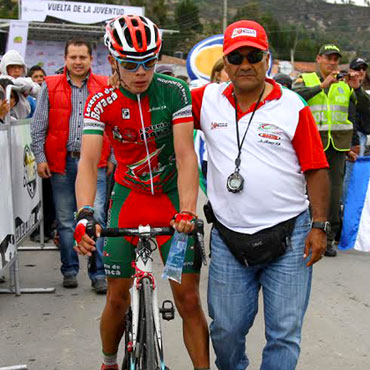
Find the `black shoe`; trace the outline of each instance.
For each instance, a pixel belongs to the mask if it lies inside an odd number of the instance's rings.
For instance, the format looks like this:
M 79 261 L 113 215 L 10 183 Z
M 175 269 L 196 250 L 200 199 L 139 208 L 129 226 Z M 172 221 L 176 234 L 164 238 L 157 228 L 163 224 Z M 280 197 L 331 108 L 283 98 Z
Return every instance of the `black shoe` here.
M 66 275 L 68 276 L 64 276 L 63 281 L 63 287 L 68 288 L 76 288 L 78 285 L 77 278 L 76 276 Z
M 107 290 L 107 283 L 105 278 L 98 278 L 93 280 L 92 280 L 91 284 L 93 288 L 97 294 L 106 294 Z
M 335 257 L 337 256 L 337 252 L 334 246 L 332 245 L 328 245 L 324 254 L 325 256 L 330 257 Z
M 31 233 L 30 240 L 36 243 L 41 243 L 41 238 L 40 234 L 32 235 Z M 44 238 L 44 242 L 47 243 L 50 239 L 49 237 L 45 235 Z

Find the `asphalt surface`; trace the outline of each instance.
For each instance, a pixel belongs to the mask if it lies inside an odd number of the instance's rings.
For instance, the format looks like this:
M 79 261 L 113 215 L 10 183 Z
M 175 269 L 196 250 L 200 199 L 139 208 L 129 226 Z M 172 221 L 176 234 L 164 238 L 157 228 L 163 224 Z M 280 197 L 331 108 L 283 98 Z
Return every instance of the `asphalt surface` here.
M 101 361 L 99 332 L 98 331 L 100 316 L 105 300 L 105 296 L 97 296 L 91 288 L 86 272 L 86 259 L 81 257 L 81 268 L 78 288 L 70 290 L 62 288 L 62 279 L 59 269 L 59 255 L 57 251 L 21 251 L 19 255 L 21 284 L 22 288 L 39 287 L 56 287 L 56 292 L 49 294 L 23 294 L 18 297 L 11 294 L 0 294 L 0 368 L 8 366 L 26 364 L 30 370 L 99 370 Z M 370 364 L 370 283 L 370 254 L 351 251 L 346 253 L 340 252 L 336 258 L 325 258 L 315 266 L 311 298 L 303 330 L 302 349 L 298 370 L 370 370 Z M 163 323 L 166 363 L 171 370 L 193 370 L 182 340 L 181 319 L 177 314 L 175 320 Z M 247 340 L 247 352 L 251 362 L 248 370 L 259 370 L 264 343 L 263 306 L 261 301 L 259 313 Z M 157 256 L 154 265 L 158 283 L 160 300 L 172 298 L 168 284 L 160 278 L 162 267 Z M 206 312 L 207 267 L 202 269 L 201 292 L 204 308 Z M 5 288 L 8 283 L 2 283 L 0 288 Z M 212 363 L 214 362 L 214 355 L 212 351 Z M 212 364 L 212 369 L 217 368 Z

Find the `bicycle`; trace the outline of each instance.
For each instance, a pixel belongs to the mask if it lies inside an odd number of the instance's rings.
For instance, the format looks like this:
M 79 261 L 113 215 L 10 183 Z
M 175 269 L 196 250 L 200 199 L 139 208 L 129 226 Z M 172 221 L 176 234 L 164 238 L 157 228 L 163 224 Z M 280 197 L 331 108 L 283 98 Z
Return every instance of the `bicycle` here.
M 135 250 L 136 256 L 135 261 L 132 262 L 132 266 L 135 270 L 133 285 L 131 289 L 131 302 L 130 307 L 126 315 L 126 325 L 124 335 L 124 340 L 125 352 L 121 369 L 124 370 L 170 370 L 166 367 L 164 359 L 163 341 L 160 324 L 160 313 L 163 319 L 169 321 L 175 318 L 175 310 L 172 301 L 166 300 L 162 303 L 162 307 L 159 310 L 158 301 L 157 288 L 153 274 L 152 267 L 152 259 L 151 254 L 157 247 L 156 242 L 152 239 L 156 236 L 165 235 L 173 235 L 174 229 L 170 227 L 163 227 L 151 228 L 149 225 L 145 226 L 140 225 L 138 228 L 106 228 L 102 230 L 101 237 L 116 237 L 131 236 L 140 238 Z M 195 252 L 197 262 L 201 261 L 206 264 L 203 232 L 203 221 L 198 219 L 196 223 L 195 231 L 192 233 L 195 238 Z

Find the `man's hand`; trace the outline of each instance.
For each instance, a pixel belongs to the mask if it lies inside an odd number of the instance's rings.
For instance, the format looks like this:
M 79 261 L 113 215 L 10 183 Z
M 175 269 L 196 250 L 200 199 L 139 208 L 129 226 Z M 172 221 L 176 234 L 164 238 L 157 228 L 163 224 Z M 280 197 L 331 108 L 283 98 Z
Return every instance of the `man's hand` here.
M 38 175 L 42 178 L 49 178 L 51 177 L 51 173 L 47 162 L 42 162 L 37 165 L 37 169 Z
M 347 157 L 347 160 L 350 162 L 355 162 L 357 160 L 358 156 L 358 155 L 354 149 L 353 147 L 349 152 L 346 153 Z
M 311 250 L 311 257 L 305 266 L 309 267 L 320 260 L 324 254 L 326 249 L 326 244 L 327 238 L 326 234 L 323 230 L 317 229 L 311 229 L 305 241 L 305 245 L 304 258 L 308 257 Z
M 345 80 L 346 82 L 351 88 L 356 89 L 360 88 L 362 80 L 361 81 L 360 76 L 358 72 L 351 72 L 346 76 Z
M 3 100 L 0 105 L 0 119 L 4 119 L 7 114 L 9 113 L 10 109 L 10 105 L 7 100 Z
M 174 219 L 171 220 L 170 225 L 174 228 L 180 233 L 189 233 L 193 231 L 195 227 L 195 225 L 193 221 L 196 216 L 192 214 L 185 212 L 187 213 L 183 213 L 179 212 L 181 213 L 176 214 L 174 218 Z
M 94 237 L 100 237 L 101 230 L 101 226 L 95 220 L 93 215 L 93 211 L 82 209 L 78 212 L 77 219 L 78 223 L 77 223 L 74 234 L 74 238 L 77 244 L 75 245 L 74 249 L 78 254 L 91 256 L 94 251 L 96 250 Z M 88 231 L 87 228 L 88 224 L 93 228 L 92 233 L 95 235 L 88 235 Z
M 331 85 L 332 84 L 338 82 L 336 76 L 338 73 L 338 71 L 333 71 L 328 75 L 320 85 L 321 89 L 325 89 L 330 87 Z
M 112 161 L 107 161 L 106 174 L 107 176 L 111 175 L 114 170 L 114 165 L 115 167 L 114 163 L 110 162 Z

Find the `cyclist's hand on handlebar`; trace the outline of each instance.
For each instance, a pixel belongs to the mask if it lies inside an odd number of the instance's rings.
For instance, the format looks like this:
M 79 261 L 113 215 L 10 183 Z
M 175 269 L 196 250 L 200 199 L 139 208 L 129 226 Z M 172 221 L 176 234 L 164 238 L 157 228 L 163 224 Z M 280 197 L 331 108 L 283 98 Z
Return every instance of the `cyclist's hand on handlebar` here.
M 183 211 L 175 215 L 173 219 L 171 220 L 170 225 L 175 228 L 178 232 L 183 233 L 189 233 L 193 231 L 195 227 L 194 221 L 197 217 L 196 215 L 190 212 Z
M 81 208 L 77 214 L 76 219 L 77 223 L 74 234 L 74 238 L 77 244 L 73 249 L 79 254 L 91 256 L 94 251 L 96 250 L 95 243 L 96 238 L 100 236 L 101 231 L 101 227 L 94 218 L 92 208 L 89 209 Z

